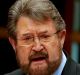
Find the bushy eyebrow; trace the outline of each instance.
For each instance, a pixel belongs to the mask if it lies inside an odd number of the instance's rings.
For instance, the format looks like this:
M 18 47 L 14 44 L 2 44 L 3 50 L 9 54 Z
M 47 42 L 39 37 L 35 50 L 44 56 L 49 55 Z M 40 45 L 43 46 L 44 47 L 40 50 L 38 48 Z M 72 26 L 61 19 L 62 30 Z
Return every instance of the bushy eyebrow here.
M 43 31 L 39 32 L 39 36 L 41 34 L 45 34 L 49 32 L 46 30 L 47 31 Z
M 40 34 L 48 33 L 47 29 L 46 31 L 41 31 L 37 33 Z M 34 35 L 31 33 L 25 33 L 21 35 L 25 36 L 28 35 Z
M 32 37 L 34 35 L 31 33 L 26 33 L 22 34 L 22 37 L 27 37 L 25 36 L 30 37 L 28 36 Z
M 31 37 L 35 36 L 31 33 L 26 33 L 22 34 L 22 38 L 23 37 L 29 36 L 28 37 L 30 36 Z M 41 31 L 38 33 L 38 37 L 40 35 L 47 34 L 48 33 L 47 29 L 46 31 Z

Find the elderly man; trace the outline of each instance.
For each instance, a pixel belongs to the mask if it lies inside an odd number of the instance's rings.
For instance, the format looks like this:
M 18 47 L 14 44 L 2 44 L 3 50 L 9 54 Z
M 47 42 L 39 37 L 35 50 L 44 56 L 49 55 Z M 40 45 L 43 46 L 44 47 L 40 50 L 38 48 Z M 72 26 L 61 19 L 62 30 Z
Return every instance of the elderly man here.
M 52 2 L 48 0 L 17 0 L 14 5 L 11 7 L 9 11 L 8 24 L 9 40 L 15 52 L 17 61 L 19 66 L 20 66 L 20 69 L 19 69 L 7 74 L 8 75 L 80 75 L 80 66 L 73 61 L 68 57 L 67 57 L 63 51 L 63 47 L 66 33 L 65 24 L 64 20 L 63 20 L 58 11 Z

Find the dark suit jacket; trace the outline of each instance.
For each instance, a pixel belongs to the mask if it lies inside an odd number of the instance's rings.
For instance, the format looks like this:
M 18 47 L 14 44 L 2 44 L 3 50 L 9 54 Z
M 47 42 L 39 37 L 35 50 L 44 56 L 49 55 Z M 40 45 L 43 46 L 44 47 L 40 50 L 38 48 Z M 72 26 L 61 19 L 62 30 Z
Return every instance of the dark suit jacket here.
M 68 58 L 65 66 L 63 70 L 61 75 L 80 75 L 80 65 L 76 63 L 70 58 Z M 12 72 L 8 74 L 4 74 L 7 75 L 24 75 L 22 71 L 19 69 L 17 70 Z

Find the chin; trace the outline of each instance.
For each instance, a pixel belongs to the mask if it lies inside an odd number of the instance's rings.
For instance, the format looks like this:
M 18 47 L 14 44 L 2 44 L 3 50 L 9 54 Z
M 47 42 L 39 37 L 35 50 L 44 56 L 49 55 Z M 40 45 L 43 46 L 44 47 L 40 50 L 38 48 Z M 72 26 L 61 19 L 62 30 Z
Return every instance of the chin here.
M 32 63 L 30 66 L 29 71 L 29 75 L 50 75 L 48 72 L 48 65 L 45 61 L 44 63 Z

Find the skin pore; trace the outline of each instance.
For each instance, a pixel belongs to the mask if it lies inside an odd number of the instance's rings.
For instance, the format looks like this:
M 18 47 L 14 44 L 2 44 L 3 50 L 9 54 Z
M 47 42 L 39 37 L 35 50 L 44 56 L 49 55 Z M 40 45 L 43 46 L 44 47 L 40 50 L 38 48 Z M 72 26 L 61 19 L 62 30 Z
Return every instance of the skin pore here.
M 64 43 L 65 37 L 66 32 L 65 29 L 64 29 L 57 34 L 53 34 L 58 31 L 56 30 L 55 25 L 56 24 L 53 20 L 49 18 L 45 20 L 40 22 L 36 20 L 34 20 L 28 17 L 22 16 L 18 19 L 16 27 L 16 35 L 17 39 L 16 42 L 13 38 L 9 37 L 10 42 L 12 45 L 15 51 L 17 60 L 19 64 L 19 65 L 23 71 L 27 74 L 28 73 L 30 75 L 49 75 L 53 74 L 53 73 L 59 66 L 61 62 L 62 52 L 62 48 Z M 47 40 L 44 40 L 45 39 Z

